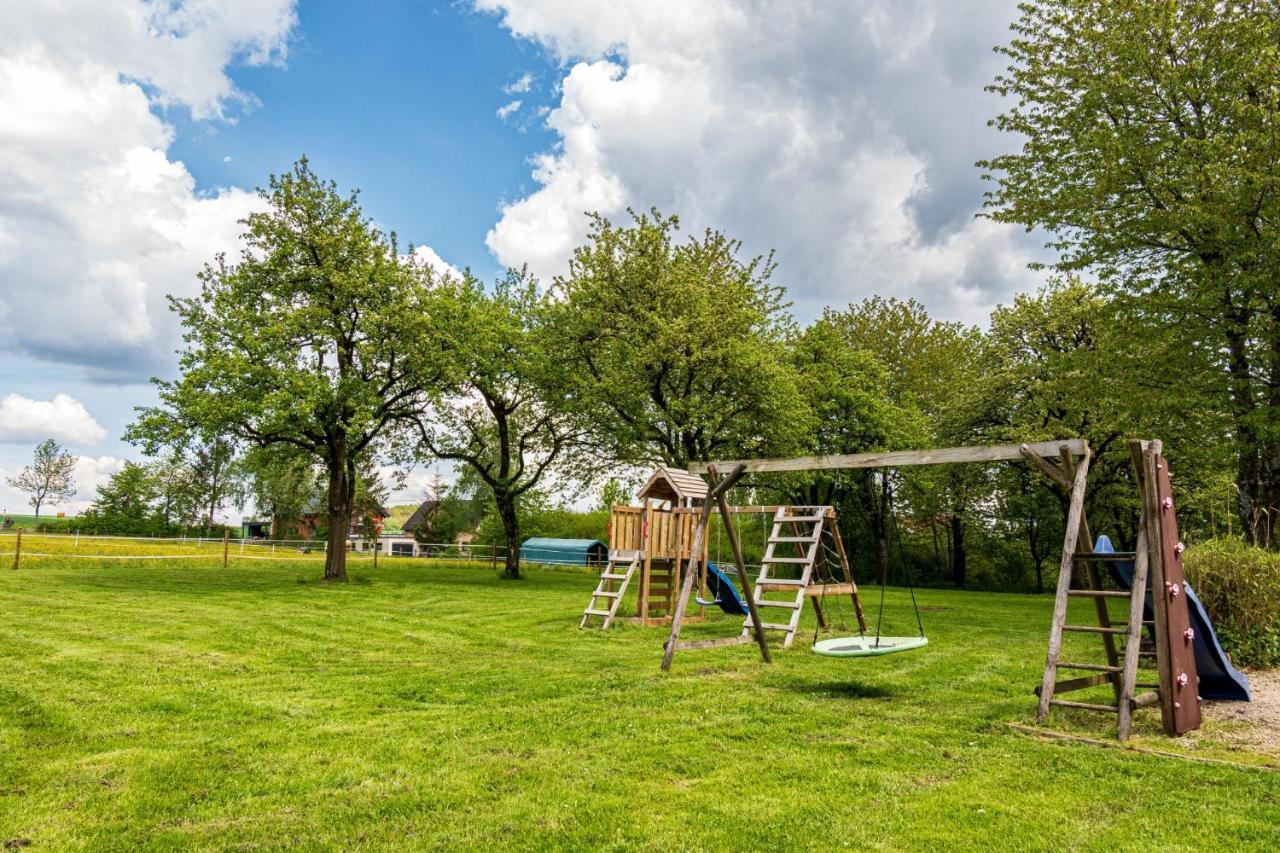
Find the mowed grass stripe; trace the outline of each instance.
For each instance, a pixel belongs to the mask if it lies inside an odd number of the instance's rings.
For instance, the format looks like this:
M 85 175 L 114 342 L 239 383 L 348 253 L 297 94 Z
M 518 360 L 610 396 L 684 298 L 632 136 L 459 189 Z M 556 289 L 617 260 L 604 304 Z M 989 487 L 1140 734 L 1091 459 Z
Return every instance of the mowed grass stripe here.
M 5 838 L 28 838 L 51 849 L 124 849 L 210 846 L 429 847 L 915 848 L 921 846 L 1017 849 L 1183 847 L 1197 837 L 1218 846 L 1273 847 L 1280 818 L 1275 775 L 1041 741 L 1011 734 L 1004 723 L 1032 718 L 1050 607 L 1048 598 L 923 590 L 930 645 L 919 652 L 851 662 L 813 656 L 805 633 L 768 668 L 751 646 L 679 654 L 670 676 L 657 671 L 665 631 L 624 625 L 606 633 L 575 628 L 594 578 L 571 570 L 535 569 L 524 583 L 501 582 L 484 566 L 415 562 L 355 567 L 349 585 L 317 584 L 318 568 L 263 562 L 222 569 L 201 564 L 51 562 L 0 575 L 0 822 Z M 885 626 L 909 634 L 914 624 L 907 592 L 890 589 Z M 1098 715 L 1055 713 L 1054 725 L 1107 738 L 1111 721 Z M 1169 744 L 1151 713 L 1139 715 L 1139 736 L 1165 748 L 1212 750 L 1212 745 Z M 741 621 L 717 616 L 690 628 L 690 636 L 735 634 Z

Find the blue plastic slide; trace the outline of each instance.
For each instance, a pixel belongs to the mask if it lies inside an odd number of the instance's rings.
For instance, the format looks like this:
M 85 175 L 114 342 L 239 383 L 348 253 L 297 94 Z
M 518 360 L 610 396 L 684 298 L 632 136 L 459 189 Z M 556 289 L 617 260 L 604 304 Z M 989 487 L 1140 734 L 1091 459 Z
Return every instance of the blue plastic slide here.
M 1184 589 L 1188 602 L 1192 628 L 1195 633 L 1193 646 L 1199 680 L 1199 695 L 1205 699 L 1251 701 L 1248 678 L 1234 668 L 1220 644 L 1208 615 L 1189 583 L 1184 583 Z M 1123 589 L 1130 589 L 1133 575 L 1133 562 L 1106 563 L 1115 583 Z M 1115 550 L 1108 536 L 1098 536 L 1094 552 L 1114 554 Z M 1144 619 L 1152 619 L 1150 596 L 1148 591 Z
M 708 562 L 707 586 L 715 599 L 715 603 L 726 613 L 746 616 L 749 611 L 727 575 L 714 564 Z

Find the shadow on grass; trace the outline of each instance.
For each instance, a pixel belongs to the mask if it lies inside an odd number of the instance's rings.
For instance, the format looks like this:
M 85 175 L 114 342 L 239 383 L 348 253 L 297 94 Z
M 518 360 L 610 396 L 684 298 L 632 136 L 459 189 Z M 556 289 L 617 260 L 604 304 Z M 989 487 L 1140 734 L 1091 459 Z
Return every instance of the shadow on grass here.
M 883 685 L 856 681 L 822 681 L 820 682 L 806 682 L 787 685 L 783 688 L 798 693 L 834 696 L 851 699 L 874 699 L 893 698 L 899 693 Z

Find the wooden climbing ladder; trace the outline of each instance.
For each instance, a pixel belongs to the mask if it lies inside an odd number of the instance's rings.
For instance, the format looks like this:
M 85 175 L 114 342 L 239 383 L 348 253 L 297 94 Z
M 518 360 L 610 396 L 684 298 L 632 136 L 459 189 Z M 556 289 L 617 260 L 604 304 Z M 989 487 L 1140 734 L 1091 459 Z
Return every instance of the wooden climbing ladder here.
M 819 625 L 823 625 L 824 619 L 819 602 L 812 596 L 815 564 L 818 559 L 826 520 L 833 517 L 830 507 L 792 507 L 782 506 L 775 511 L 771 533 L 768 539 L 753 592 L 757 613 L 773 608 L 788 611 L 786 622 L 761 622 L 762 629 L 784 632 L 783 648 L 789 648 L 794 641 L 806 598 L 813 600 Z M 848 590 L 851 594 L 860 624 L 863 620 L 856 590 L 844 556 L 842 545 L 837 538 L 838 551 Z M 749 614 L 744 621 L 742 636 L 747 638 L 753 631 L 753 620 Z M 789 570 L 792 576 L 798 567 L 800 577 L 779 577 L 775 572 Z M 766 593 L 787 593 L 789 598 L 770 598 Z M 839 536 L 833 523 L 832 535 Z
M 1070 492 L 1066 533 L 1045 668 L 1039 693 L 1038 721 L 1043 721 L 1053 706 L 1116 713 L 1118 738 L 1126 739 L 1131 732 L 1133 710 L 1159 703 L 1165 732 L 1177 736 L 1200 726 L 1196 671 L 1181 561 L 1181 552 L 1169 473 L 1160 441 L 1136 441 L 1129 443 L 1141 499 L 1136 549 L 1129 553 L 1094 553 L 1084 508 L 1084 499 L 1090 456 L 1087 449 L 1078 464 L 1064 451 L 1060 467 L 1028 452 L 1028 458 Z M 1063 638 L 1071 632 L 1100 636 L 1105 658 L 1103 663 L 1062 661 Z M 1106 561 L 1133 561 L 1133 574 L 1129 590 L 1104 588 L 1098 565 Z M 1068 604 L 1073 597 L 1091 599 L 1095 618 L 1094 624 L 1068 624 Z M 1059 695 L 1110 684 L 1114 703 L 1063 700 Z M 1107 601 L 1118 598 L 1127 601 L 1126 615 L 1118 622 L 1111 617 Z M 1151 627 L 1155 637 L 1154 652 L 1141 649 L 1144 629 Z M 1156 658 L 1155 671 L 1139 669 L 1143 658 Z M 1087 673 L 1058 681 L 1059 669 Z M 1151 590 L 1152 620 L 1144 620 L 1149 586 Z M 1154 673 L 1155 682 L 1138 682 L 1139 673 Z
M 588 626 L 589 621 L 593 616 L 602 619 L 600 627 L 605 630 L 612 624 L 629 584 L 645 556 L 644 551 L 634 550 L 611 551 L 597 586 L 584 613 L 579 626 L 580 630 Z M 602 600 L 608 604 L 603 607 L 597 606 L 597 602 Z

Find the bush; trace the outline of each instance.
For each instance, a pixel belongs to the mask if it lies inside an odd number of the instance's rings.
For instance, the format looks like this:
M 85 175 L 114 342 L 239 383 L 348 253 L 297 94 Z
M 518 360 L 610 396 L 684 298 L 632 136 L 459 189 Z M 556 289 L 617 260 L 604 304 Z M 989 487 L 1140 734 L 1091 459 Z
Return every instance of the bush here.
M 1184 566 L 1187 577 L 1212 619 L 1224 646 L 1236 664 L 1259 667 L 1280 665 L 1280 554 L 1248 545 L 1238 539 L 1214 539 L 1198 544 L 1185 553 Z

